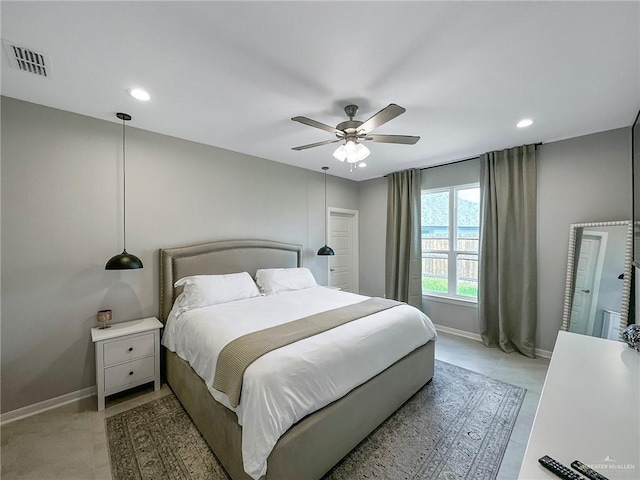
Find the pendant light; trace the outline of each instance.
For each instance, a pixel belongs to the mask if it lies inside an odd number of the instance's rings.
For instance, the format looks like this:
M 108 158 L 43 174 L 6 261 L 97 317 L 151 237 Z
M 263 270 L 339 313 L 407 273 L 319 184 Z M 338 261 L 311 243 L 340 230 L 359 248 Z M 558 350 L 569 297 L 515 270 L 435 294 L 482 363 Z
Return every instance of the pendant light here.
M 143 268 L 143 265 L 140 259 L 135 255 L 127 253 L 126 248 L 126 173 L 125 150 L 125 121 L 129 121 L 133 118 L 125 113 L 117 113 L 116 117 L 122 120 L 122 133 L 123 149 L 122 153 L 123 163 L 123 248 L 123 253 L 113 256 L 107 263 L 105 267 L 106 270 L 122 270 Z
M 326 245 L 327 225 L 327 214 L 326 197 L 327 199 L 326 190 L 326 180 L 327 170 L 330 168 L 326 166 L 321 168 L 324 170 L 324 206 L 325 226 L 324 231 L 325 241 L 325 245 L 318 250 L 317 255 L 326 256 L 331 256 L 335 254 L 332 248 Z

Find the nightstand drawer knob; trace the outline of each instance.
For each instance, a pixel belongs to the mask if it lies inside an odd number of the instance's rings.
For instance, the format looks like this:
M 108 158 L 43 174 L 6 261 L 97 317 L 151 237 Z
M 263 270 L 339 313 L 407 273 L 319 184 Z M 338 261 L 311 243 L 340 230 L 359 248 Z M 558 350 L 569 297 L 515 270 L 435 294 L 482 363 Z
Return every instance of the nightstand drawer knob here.
M 131 370 L 129 373 L 130 376 L 134 374 L 133 370 L 132 372 Z
M 127 350 L 130 352 L 134 351 L 133 350 L 133 347 L 131 347 Z

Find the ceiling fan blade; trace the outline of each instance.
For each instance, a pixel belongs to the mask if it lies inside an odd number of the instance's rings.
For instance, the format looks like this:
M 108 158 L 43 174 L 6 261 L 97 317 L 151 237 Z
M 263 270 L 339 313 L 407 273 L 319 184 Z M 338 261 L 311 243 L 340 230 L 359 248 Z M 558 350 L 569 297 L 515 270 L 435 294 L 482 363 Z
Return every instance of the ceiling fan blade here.
M 385 143 L 407 144 L 412 145 L 416 143 L 420 140 L 419 136 L 394 135 L 376 134 L 369 134 L 364 137 L 365 140 L 376 142 Z
M 312 127 L 318 128 L 337 135 L 344 136 L 343 132 L 335 128 L 317 121 L 301 116 L 297 116 L 290 119 L 292 120 Z
M 293 147 L 292 150 L 294 150 L 298 151 L 315 147 L 328 144 L 335 143 L 342 141 L 344 140 L 340 139 L 334 139 L 332 140 L 328 140 L 311 144 L 303 145 L 304 146 Z
M 406 111 L 406 109 L 398 105 L 394 104 L 390 104 L 375 114 L 358 127 L 358 131 L 362 131 L 369 132 L 387 122 L 398 116 Z

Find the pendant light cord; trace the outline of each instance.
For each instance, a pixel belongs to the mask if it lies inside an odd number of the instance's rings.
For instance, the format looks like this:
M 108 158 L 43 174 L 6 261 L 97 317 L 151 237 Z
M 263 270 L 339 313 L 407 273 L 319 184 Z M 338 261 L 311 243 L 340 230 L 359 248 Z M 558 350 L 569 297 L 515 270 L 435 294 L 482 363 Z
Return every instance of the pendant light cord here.
M 324 208 L 325 226 L 324 230 L 325 242 L 325 247 L 327 244 L 327 196 L 326 192 L 327 190 L 326 185 L 326 181 L 327 171 L 329 167 L 323 167 L 324 173 Z
M 123 132 L 122 136 L 123 140 L 122 146 L 123 156 L 123 251 L 127 252 L 126 251 L 126 166 L 125 143 L 125 131 L 126 133 L 125 124 L 125 118 L 122 119 Z

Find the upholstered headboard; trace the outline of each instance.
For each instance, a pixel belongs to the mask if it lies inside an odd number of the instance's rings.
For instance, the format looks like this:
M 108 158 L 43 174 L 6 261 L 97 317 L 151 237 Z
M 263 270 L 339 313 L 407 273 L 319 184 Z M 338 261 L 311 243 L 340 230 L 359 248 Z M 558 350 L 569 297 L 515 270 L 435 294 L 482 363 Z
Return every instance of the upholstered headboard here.
M 181 278 L 193 275 L 218 274 L 226 274 L 247 271 L 253 278 L 259 268 L 278 268 L 301 267 L 302 245 L 265 240 L 229 240 L 162 249 L 160 251 L 160 307 L 159 318 L 164 323 L 179 292 L 174 286 L 175 282 Z

